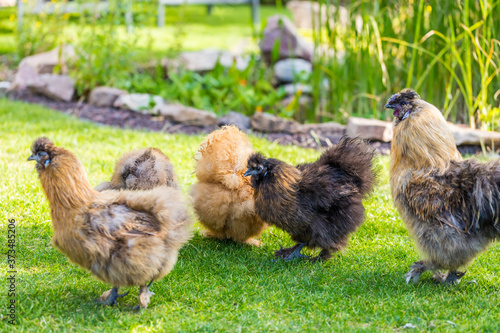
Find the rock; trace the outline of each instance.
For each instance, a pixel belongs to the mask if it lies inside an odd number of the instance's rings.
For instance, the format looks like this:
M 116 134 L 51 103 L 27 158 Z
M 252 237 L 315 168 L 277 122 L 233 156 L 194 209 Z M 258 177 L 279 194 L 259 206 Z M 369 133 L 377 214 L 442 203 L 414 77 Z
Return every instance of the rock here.
M 35 93 L 41 94 L 55 100 L 63 101 L 67 102 L 71 101 L 75 91 L 75 80 L 66 75 L 45 74 L 41 74 L 34 79 L 26 83 L 26 87 L 31 91 Z
M 297 28 L 302 29 L 313 29 L 313 14 L 314 16 L 314 24 L 317 29 L 318 24 L 324 25 L 326 21 L 326 5 L 321 6 L 321 17 L 319 14 L 320 10 L 320 6 L 318 2 L 304 1 L 300 1 L 294 0 L 287 2 L 286 7 L 292 14 L 294 24 Z
M 280 86 L 281 87 L 282 87 L 288 96 L 293 95 L 300 91 L 301 94 L 305 94 L 312 95 L 313 90 L 313 86 L 308 84 L 298 83 L 286 83 Z M 324 79 L 321 86 L 319 86 L 319 90 L 327 92 L 330 88 L 330 83 L 328 79 Z
M 118 96 L 113 105 L 114 107 L 118 108 L 127 109 L 138 112 L 149 114 L 157 114 L 154 110 L 156 107 L 164 104 L 163 98 L 159 96 L 147 94 L 137 94 L 127 94 Z
M 312 92 L 312 87 L 309 85 L 299 83 L 293 84 L 295 83 L 288 83 L 281 86 L 285 91 L 287 95 L 287 96 L 294 95 L 298 92 L 300 91 L 301 94 L 311 94 Z
M 305 124 L 300 126 L 298 131 L 301 133 L 311 133 L 313 130 L 317 135 L 328 136 L 341 136 L 345 134 L 346 128 L 344 125 L 339 124 L 335 122 L 325 122 L 327 123 L 311 124 Z
M 111 107 L 119 96 L 127 94 L 127 91 L 111 87 L 101 86 L 102 87 L 97 87 L 92 90 L 89 96 L 89 104 L 99 107 Z
M 392 123 L 374 119 L 369 119 L 353 117 L 350 117 L 348 121 L 346 130 L 346 134 L 352 137 L 359 137 L 364 139 L 381 141 L 384 142 L 389 142 L 392 140 L 393 130 Z
M 215 67 L 218 60 L 223 67 L 231 67 L 234 63 L 239 71 L 247 68 L 249 63 L 249 57 L 235 56 L 227 51 L 212 49 L 206 49 L 199 51 L 182 52 L 176 60 L 166 61 L 167 70 L 176 70 L 177 66 L 179 66 L 187 70 L 202 73 L 212 71 Z
M 21 62 L 16 73 L 13 83 L 12 88 L 14 90 L 22 90 L 27 88 L 27 86 L 28 82 L 35 81 L 39 74 L 38 73 L 35 68 L 32 67 L 28 65 L 23 65 L 22 62 Z
M 251 124 L 252 128 L 258 131 L 269 133 L 284 132 L 293 134 L 298 132 L 300 125 L 297 121 L 284 119 L 264 112 L 256 112 L 251 119 Z
M 137 72 L 141 73 L 145 73 L 155 78 L 159 76 L 162 78 L 167 78 L 168 59 L 163 59 L 159 61 L 157 60 L 151 60 L 146 63 L 139 63 L 136 67 Z
M 12 83 L 3 81 L 1 82 L 0 83 L 0 97 L 2 97 L 6 96 L 7 92 L 10 88 Z
M 179 104 L 164 104 L 159 106 L 155 107 L 155 112 L 160 115 L 166 118 L 166 120 L 186 125 L 199 126 L 207 126 L 214 125 L 218 122 L 215 113 L 208 111 L 200 110 L 190 107 Z
M 265 60 L 269 63 L 277 60 L 291 58 L 301 58 L 312 62 L 314 50 L 314 48 L 312 44 L 304 40 L 298 33 L 292 22 L 286 17 L 282 15 L 273 15 L 267 19 L 267 24 L 263 32 L 263 36 L 260 44 L 260 48 Z M 280 44 L 278 56 L 277 54 L 278 59 L 272 59 L 273 55 L 272 54 L 277 42 Z
M 474 130 L 469 127 L 447 123 L 454 137 L 457 146 L 468 145 L 474 145 L 478 146 L 481 145 L 481 142 L 487 145 L 491 145 L 492 143 L 496 145 L 500 143 L 500 133 L 498 132 L 490 131 Z
M 61 73 L 63 74 L 67 74 L 67 62 L 75 58 L 76 54 L 74 47 L 71 45 L 66 45 L 61 48 L 57 47 L 50 51 L 38 54 L 24 58 L 19 65 L 18 70 L 15 76 L 12 89 L 17 90 L 27 88 L 27 83 L 36 80 L 36 77 L 40 74 L 52 74 L 56 65 L 60 65 Z
M 243 114 L 237 112 L 231 111 L 230 110 L 229 114 L 223 116 L 218 119 L 218 123 L 216 123 L 220 126 L 229 125 L 234 125 L 240 129 L 241 130 L 249 130 L 251 127 L 250 118 Z
M 304 77 L 309 77 L 312 70 L 312 64 L 305 60 L 299 58 L 293 59 L 291 58 L 278 61 L 274 66 L 274 75 L 277 80 L 283 82 L 288 82 L 286 83 L 297 81 L 297 76 Z
M 345 27 L 349 21 L 349 12 L 345 7 L 341 6 L 336 7 L 330 4 L 328 10 L 330 14 L 327 14 L 327 7 L 324 3 L 321 7 L 318 2 L 292 0 L 292 1 L 287 2 L 286 7 L 292 14 L 293 22 L 298 29 L 317 29 L 318 25 L 326 26 L 327 22 L 327 15 L 331 17 L 328 21 L 331 27 L 335 24 L 334 17 L 339 19 L 338 24 L 340 26 Z M 314 27 L 313 24 L 313 16 L 314 18 Z
M 15 6 L 16 4 L 16 0 L 0 0 L 0 7 L 6 7 Z

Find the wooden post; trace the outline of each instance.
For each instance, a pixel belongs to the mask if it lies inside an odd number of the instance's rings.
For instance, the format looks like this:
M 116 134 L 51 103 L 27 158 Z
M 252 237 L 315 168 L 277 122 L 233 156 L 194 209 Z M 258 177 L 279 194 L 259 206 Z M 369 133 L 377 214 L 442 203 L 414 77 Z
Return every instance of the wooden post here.
M 132 6 L 132 0 L 128 0 L 127 3 L 127 7 L 125 15 L 125 18 L 127 30 L 128 33 L 132 33 L 133 31 L 133 25 Z
M 21 32 L 23 23 L 23 0 L 17 0 L 17 16 L 18 32 Z
M 251 0 L 252 12 L 252 19 L 254 31 L 256 33 L 258 33 L 260 29 L 260 21 L 259 12 L 260 8 L 259 4 L 259 0 Z
M 164 4 L 161 3 L 161 1 L 158 1 L 158 11 L 157 9 L 158 14 L 157 23 L 158 27 L 162 27 L 165 26 L 165 8 Z

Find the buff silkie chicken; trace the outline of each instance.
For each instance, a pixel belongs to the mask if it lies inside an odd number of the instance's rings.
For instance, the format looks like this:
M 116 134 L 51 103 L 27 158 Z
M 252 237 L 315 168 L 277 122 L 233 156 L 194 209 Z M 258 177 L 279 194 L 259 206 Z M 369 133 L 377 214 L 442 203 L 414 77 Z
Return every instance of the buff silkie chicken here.
M 172 165 L 168 157 L 156 148 L 142 148 L 130 152 L 126 154 L 117 161 L 115 169 L 110 182 L 105 182 L 97 186 L 96 190 L 101 192 L 105 190 L 149 190 L 159 186 L 163 186 L 180 188 Z
M 262 219 L 288 232 L 297 244 L 293 247 L 277 250 L 275 256 L 288 260 L 305 256 L 300 252 L 304 247 L 321 249 L 320 254 L 311 260 L 328 260 L 334 252 L 343 249 L 347 244 L 349 235 L 355 231 L 364 221 L 364 207 L 362 201 L 372 190 L 376 180 L 376 174 L 373 164 L 374 150 L 362 140 L 343 137 L 337 145 L 326 150 L 317 161 L 295 167 L 277 159 L 267 158 L 257 153 L 252 155 L 248 161 L 248 169 L 244 176 L 251 176 L 251 182 L 254 189 L 255 210 Z
M 195 156 L 196 164 L 195 173 L 198 181 L 191 189 L 191 194 L 193 201 L 193 206 L 201 224 L 205 229 L 205 236 L 220 239 L 230 239 L 236 242 L 257 246 L 261 245 L 260 241 L 254 238 L 260 235 L 267 225 L 255 212 L 253 196 L 254 192 L 249 180 L 243 176 L 246 169 L 246 164 L 249 157 L 253 152 L 252 147 L 244 133 L 234 126 L 226 126 L 209 134 L 201 144 Z
M 496 160 L 484 163 L 472 159 L 464 160 L 458 151 L 452 134 L 441 112 L 434 106 L 421 99 L 417 93 L 410 89 L 405 89 L 390 98 L 385 106 L 393 110 L 394 118 L 394 136 L 391 145 L 390 168 L 390 180 L 393 199 L 402 219 L 413 238 L 423 259 L 414 263 L 406 276 L 407 283 L 418 281 L 420 275 L 426 271 L 432 271 L 437 281 L 447 284 L 458 283 L 472 260 L 499 236 L 500 226 L 498 222 L 500 215 L 500 161 Z
M 52 239 L 54 246 L 73 262 L 88 270 L 101 281 L 111 284 L 113 288 L 102 295 L 100 299 L 104 305 L 115 305 L 118 297 L 125 296 L 117 294 L 120 287 L 140 286 L 138 309 L 147 307 L 153 294 L 149 289 L 153 281 L 160 279 L 170 272 L 176 263 L 179 249 L 191 238 L 191 221 L 180 191 L 170 187 L 160 187 L 147 191 L 112 191 L 98 192 L 91 188 L 82 165 L 72 152 L 56 146 L 48 139 L 43 137 L 36 140 L 32 146 L 32 154 L 28 160 L 35 160 L 41 184 L 50 206 L 54 233 Z

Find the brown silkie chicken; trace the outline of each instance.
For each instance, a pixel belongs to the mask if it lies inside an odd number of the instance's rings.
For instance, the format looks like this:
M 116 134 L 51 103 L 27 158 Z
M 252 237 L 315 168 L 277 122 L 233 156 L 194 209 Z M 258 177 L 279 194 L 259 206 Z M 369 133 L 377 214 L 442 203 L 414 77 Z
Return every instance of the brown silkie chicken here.
M 28 160 L 35 160 L 42 187 L 49 202 L 54 232 L 52 241 L 54 245 L 73 262 L 90 271 L 101 281 L 111 284 L 114 288 L 102 294 L 101 301 L 106 305 L 115 305 L 118 297 L 125 296 L 117 294 L 120 287 L 140 286 L 139 303 L 140 308 L 146 308 L 153 294 L 149 289 L 153 281 L 160 279 L 171 271 L 176 262 L 179 249 L 191 238 L 191 222 L 181 192 L 176 189 L 163 186 L 147 191 L 112 191 L 98 192 L 91 188 L 82 165 L 70 151 L 56 146 L 47 138 L 39 138 L 33 143 L 32 154 Z
M 105 190 L 150 190 L 159 186 L 163 186 L 180 188 L 172 165 L 168 157 L 156 148 L 142 148 L 128 153 L 118 160 L 110 182 L 105 182 L 97 186 L 96 190 L 101 192 Z
M 195 172 L 198 182 L 191 189 L 194 209 L 203 227 L 206 228 L 205 236 L 220 239 L 230 239 L 237 242 L 251 245 L 260 246 L 261 242 L 253 237 L 258 237 L 267 226 L 255 213 L 253 196 L 254 192 L 249 180 L 243 176 L 248 158 L 253 152 L 251 145 L 244 133 L 234 126 L 226 126 L 209 134 L 200 146 L 195 156 L 196 168 Z
M 289 260 L 305 256 L 300 253 L 303 247 L 314 248 L 321 248 L 320 254 L 311 260 L 327 260 L 332 256 L 332 252 L 342 250 L 347 244 L 349 234 L 355 231 L 364 221 L 364 208 L 361 200 L 373 189 L 376 178 L 373 164 L 374 150 L 361 140 L 343 137 L 337 145 L 326 150 L 316 162 L 295 167 L 276 159 L 266 158 L 259 154 L 253 154 L 250 158 L 245 176 L 250 175 L 254 190 L 255 208 L 258 215 L 267 222 L 288 232 L 297 244 L 292 247 L 279 250 L 274 255 Z
M 386 107 L 394 110 L 394 137 L 391 145 L 390 178 L 393 199 L 400 214 L 424 259 L 414 263 L 406 276 L 406 282 L 417 281 L 422 273 L 429 270 L 435 273 L 435 279 L 446 284 L 458 283 L 465 272 L 459 270 L 464 268 L 499 235 L 500 227 L 498 220 L 500 216 L 500 162 L 497 160 L 486 163 L 481 163 L 472 159 L 463 160 L 456 147 L 454 139 L 441 112 L 435 107 L 421 99 L 417 93 L 410 89 L 406 89 L 388 99 Z M 440 270 L 448 270 L 447 275 L 442 274 Z

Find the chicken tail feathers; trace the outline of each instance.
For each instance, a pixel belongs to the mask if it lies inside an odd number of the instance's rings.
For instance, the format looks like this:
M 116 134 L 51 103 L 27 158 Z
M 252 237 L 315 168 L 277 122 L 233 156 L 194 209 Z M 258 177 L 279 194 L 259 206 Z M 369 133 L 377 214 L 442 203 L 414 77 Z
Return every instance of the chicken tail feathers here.
M 376 151 L 360 138 L 352 138 L 347 136 L 343 136 L 335 147 L 330 148 L 323 153 L 318 162 L 322 164 L 327 164 L 334 168 L 342 171 L 351 178 L 359 189 L 360 193 L 364 196 L 371 192 L 376 182 L 376 171 L 373 163 L 373 159 Z
M 496 160 L 484 164 L 470 161 L 469 166 L 469 171 L 475 175 L 475 183 L 472 192 L 473 207 L 472 211 L 473 215 L 471 219 L 472 222 L 470 228 L 477 229 L 484 227 L 485 224 L 491 224 L 495 229 L 497 234 L 500 234 L 500 225 L 499 221 L 500 217 L 500 163 Z

